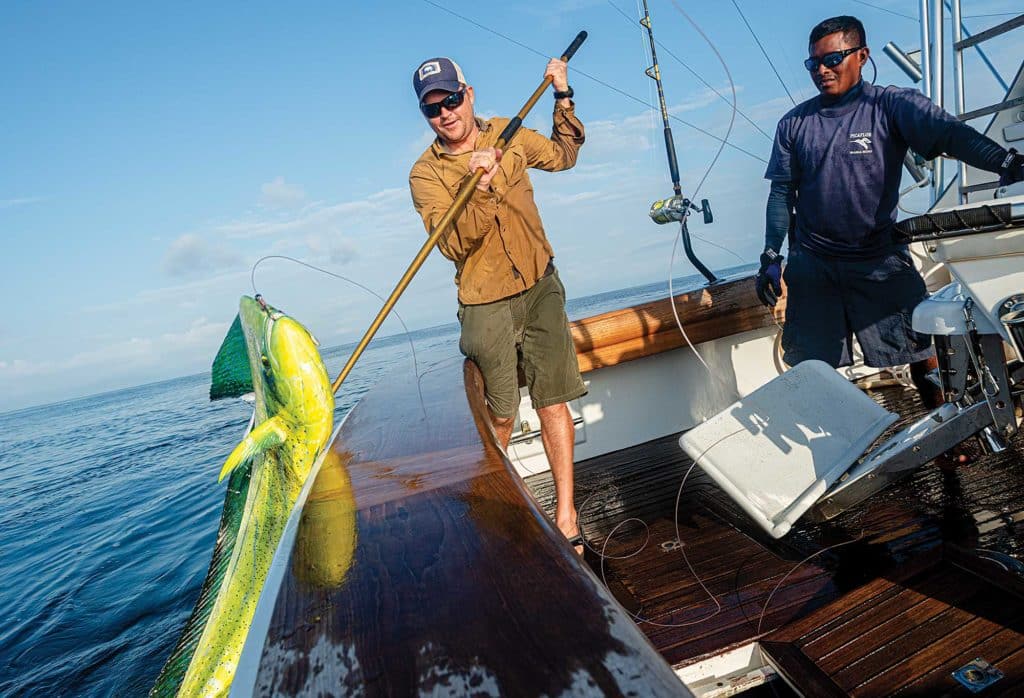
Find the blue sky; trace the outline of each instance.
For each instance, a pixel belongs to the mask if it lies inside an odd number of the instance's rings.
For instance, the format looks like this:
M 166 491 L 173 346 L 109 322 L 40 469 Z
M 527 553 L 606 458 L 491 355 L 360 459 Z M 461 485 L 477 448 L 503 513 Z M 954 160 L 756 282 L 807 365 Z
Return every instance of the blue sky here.
M 508 115 L 516 111 L 542 78 L 545 59 L 420 0 L 389 3 L 185 3 L 157 7 L 147 3 L 7 3 L 0 12 L 0 91 L 7 98 L 0 114 L 0 231 L 4 252 L 0 288 L 6 313 L 0 329 L 0 411 L 206 370 L 249 282 L 251 264 L 265 254 L 291 254 L 387 294 L 422 243 L 425 232 L 408 199 L 407 170 L 432 138 L 411 90 L 411 72 L 423 58 L 447 54 L 459 62 L 476 90 L 478 113 Z M 569 67 L 588 138 L 574 171 L 534 175 L 537 198 L 570 297 L 666 279 L 676 229 L 652 224 L 645 213 L 652 200 L 671 194 L 658 114 L 616 89 L 654 105 L 644 34 L 604 0 L 491 3 L 436 0 L 438 4 L 544 53 L 557 55 L 581 28 L 591 35 Z M 808 30 L 826 14 L 854 13 L 864 21 L 877 63 L 879 84 L 910 84 L 880 51 L 887 39 L 914 49 L 918 33 L 915 0 L 820 3 L 739 1 L 796 100 L 813 95 L 802 65 Z M 769 140 L 738 116 L 730 141 L 754 156 L 727 147 L 699 193 L 711 199 L 717 221 L 710 227 L 695 220 L 692 231 L 729 251 L 696 240 L 696 250 L 712 269 L 755 260 L 763 242 L 764 163 L 771 149 Z M 301 320 L 328 346 L 357 339 L 380 307 L 379 301 L 340 281 L 275 260 L 257 269 L 257 285 L 268 300 Z M 671 113 L 724 138 L 731 109 L 668 54 L 675 54 L 724 95 L 729 84 L 714 54 L 669 1 L 650 2 Z M 731 3 L 699 1 L 681 4 L 722 51 L 736 85 L 739 108 L 769 134 L 791 103 Z M 397 307 L 412 329 L 455 320 L 452 265 L 435 251 Z M 718 141 L 676 122 L 672 123 L 686 192 L 691 193 L 717 150 Z M 987 44 L 990 56 L 1009 80 L 1020 57 L 1012 38 Z M 969 107 L 996 101 L 996 81 L 981 73 L 968 86 Z M 1019 0 L 965 2 L 966 15 L 1019 11 Z M 550 99 L 543 99 L 528 119 L 529 127 L 550 130 Z M 968 18 L 968 27 L 979 31 L 1006 17 Z M 635 17 L 637 4 L 616 0 L 620 11 Z M 675 274 L 693 273 L 685 260 L 677 259 Z M 381 333 L 400 331 L 390 319 Z

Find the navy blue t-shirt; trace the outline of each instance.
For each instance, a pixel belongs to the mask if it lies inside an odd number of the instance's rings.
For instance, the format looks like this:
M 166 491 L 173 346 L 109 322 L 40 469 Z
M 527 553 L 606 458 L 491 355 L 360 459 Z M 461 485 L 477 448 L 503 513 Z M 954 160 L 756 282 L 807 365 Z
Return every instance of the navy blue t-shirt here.
M 940 108 L 916 90 L 891 86 L 879 87 L 863 81 L 832 104 L 824 104 L 820 95 L 795 107 L 780 120 L 765 178 L 775 181 L 792 182 L 797 191 L 795 240 L 803 247 L 822 254 L 850 258 L 864 258 L 884 253 L 893 246 L 892 229 L 896 219 L 902 163 L 909 147 L 929 160 L 937 156 L 949 129 L 957 124 L 956 118 Z

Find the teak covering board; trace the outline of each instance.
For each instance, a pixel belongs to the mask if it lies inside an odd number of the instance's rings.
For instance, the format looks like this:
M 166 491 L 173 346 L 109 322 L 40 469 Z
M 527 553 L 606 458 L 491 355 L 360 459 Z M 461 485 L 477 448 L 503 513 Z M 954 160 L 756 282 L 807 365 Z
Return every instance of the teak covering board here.
M 384 380 L 361 400 L 343 424 L 311 492 L 271 619 L 253 691 L 259 695 L 407 695 L 433 691 L 534 696 L 596 690 L 609 695 L 689 695 L 672 671 L 536 505 L 498 447 L 485 415 L 481 377 L 473 363 L 449 362 L 422 375 L 422 404 L 414 384 L 402 376 Z M 323 583 L 324 560 L 348 545 L 352 561 L 341 579 Z M 346 508 L 354 511 L 354 535 L 334 522 Z
M 585 372 L 686 346 L 686 341 L 680 331 L 673 312 L 673 305 L 691 342 L 697 344 L 781 323 L 785 309 L 785 297 L 771 311 L 757 300 L 753 276 L 725 281 L 676 295 L 673 299 L 665 298 L 571 322 L 570 326 L 581 371 Z

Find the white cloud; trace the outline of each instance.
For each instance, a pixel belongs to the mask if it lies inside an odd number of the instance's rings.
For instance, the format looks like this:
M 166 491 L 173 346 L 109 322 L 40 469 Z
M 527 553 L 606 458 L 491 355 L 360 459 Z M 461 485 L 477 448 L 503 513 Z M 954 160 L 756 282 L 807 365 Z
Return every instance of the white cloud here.
M 224 246 L 210 243 L 194 233 L 187 233 L 177 238 L 169 247 L 162 262 L 163 271 L 172 276 L 184 276 L 213 271 L 238 264 L 241 259 L 240 255 Z
M 122 371 L 140 367 L 153 367 L 161 365 L 169 355 L 186 353 L 191 354 L 199 350 L 211 356 L 226 333 L 230 323 L 224 322 L 212 322 L 203 317 L 192 322 L 190 326 L 180 332 L 163 334 L 155 338 L 145 338 L 133 337 L 102 346 L 92 347 L 68 357 L 52 360 L 17 359 L 0 361 L 0 375 L 12 380 L 74 373 L 91 369 L 107 369 L 115 365 Z
M 6 199 L 0 199 L 0 209 L 11 208 L 13 207 L 27 205 L 40 202 L 46 199 L 43 197 L 34 196 L 36 197 L 26 197 Z
M 587 142 L 584 147 L 588 158 L 606 159 L 619 158 L 625 153 L 637 153 L 649 151 L 654 147 L 653 134 L 662 132 L 662 123 L 660 114 L 652 108 L 642 112 L 621 118 L 591 121 L 586 123 Z M 668 107 L 669 113 L 676 116 L 717 105 L 727 108 L 714 91 L 706 88 Z M 673 119 L 672 124 L 673 129 L 688 127 Z M 720 88 L 719 92 L 728 96 L 729 90 Z M 738 94 L 742 88 L 737 87 Z
M 306 200 L 306 193 L 302 188 L 287 183 L 281 175 L 261 186 L 261 204 L 273 208 L 292 208 L 302 205 Z
M 275 221 L 257 217 L 225 223 L 215 227 L 213 231 L 230 238 L 245 239 L 261 237 L 290 236 L 297 234 L 313 232 L 319 233 L 331 227 L 346 227 L 361 222 L 374 221 L 383 228 L 386 223 L 397 219 L 406 221 L 413 210 L 408 190 L 404 187 L 383 189 L 362 199 L 327 205 L 317 202 L 305 206 L 297 214 L 278 217 Z
M 317 257 L 328 261 L 334 264 L 343 265 L 348 264 L 359 257 L 356 245 L 351 241 L 336 234 L 332 235 L 310 235 L 306 237 L 306 244 L 310 251 Z
M 408 151 L 411 157 L 419 157 L 431 144 L 436 139 L 436 135 L 430 128 L 425 128 L 421 133 L 410 145 Z
M 145 305 L 156 307 L 166 303 L 180 302 L 182 298 L 200 298 L 206 296 L 211 290 L 222 287 L 235 287 L 249 280 L 249 269 L 204 278 L 175 285 L 140 291 L 130 298 L 106 303 L 82 306 L 82 311 L 89 313 L 114 313 Z

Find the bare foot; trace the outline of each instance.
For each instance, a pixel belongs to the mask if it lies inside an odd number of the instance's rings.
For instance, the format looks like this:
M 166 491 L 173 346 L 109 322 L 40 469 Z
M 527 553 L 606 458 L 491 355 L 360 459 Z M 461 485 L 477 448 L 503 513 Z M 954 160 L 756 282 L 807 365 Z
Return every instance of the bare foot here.
M 560 530 L 574 548 L 577 554 L 582 556 L 584 551 L 584 541 L 582 532 L 576 521 L 571 523 L 557 524 Z

